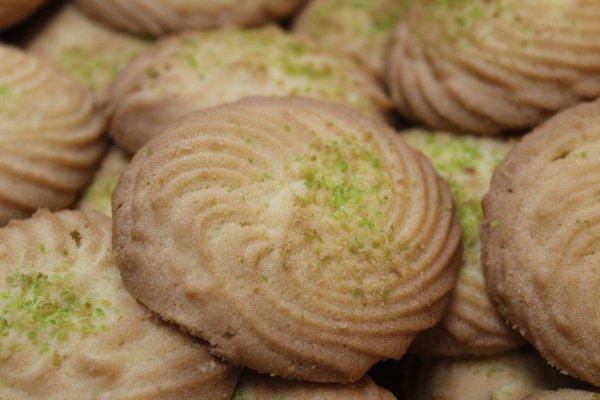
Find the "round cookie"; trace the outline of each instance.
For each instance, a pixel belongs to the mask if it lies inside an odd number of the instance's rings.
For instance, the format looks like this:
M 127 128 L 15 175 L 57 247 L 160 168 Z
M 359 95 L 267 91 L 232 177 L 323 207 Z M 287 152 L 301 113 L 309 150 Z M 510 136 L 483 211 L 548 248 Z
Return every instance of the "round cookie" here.
M 531 393 L 543 390 L 551 390 L 563 387 L 570 383 L 569 378 L 562 375 L 549 365 L 534 351 L 526 350 L 485 357 L 434 358 L 430 360 L 420 360 L 413 364 L 405 379 L 407 383 L 407 399 L 416 400 L 435 400 L 439 399 L 450 400 L 519 400 Z
M 171 32 L 196 29 L 203 30 L 212 29 L 229 26 L 249 27 L 289 17 L 305 0 L 212 0 L 208 1 L 186 0 L 77 0 L 78 4 L 93 17 L 116 28 L 134 33 L 154 36 L 158 36 Z
M 479 355 L 499 353 L 519 347 L 524 342 L 504 321 L 493 305 L 486 292 L 485 282 L 481 258 L 480 238 L 483 215 L 481 200 L 488 190 L 494 170 L 512 147 L 508 142 L 494 139 L 458 136 L 442 132 L 435 132 L 415 129 L 401 133 L 403 138 L 414 148 L 423 152 L 432 162 L 436 170 L 449 184 L 457 206 L 457 210 L 463 233 L 464 260 L 459 272 L 458 282 L 452 293 L 448 308 L 444 317 L 436 327 L 419 334 L 412 345 L 412 350 L 422 354 L 452 356 L 467 354 Z
M 97 211 L 109 216 L 112 215 L 111 205 L 112 193 L 117 184 L 119 178 L 121 174 L 129 164 L 131 160 L 131 155 L 114 145 L 108 152 L 91 182 L 84 192 L 79 200 L 76 208 L 83 211 Z
M 375 384 L 370 378 L 366 376 L 356 383 L 348 385 L 320 383 L 313 383 L 297 381 L 290 381 L 278 378 L 269 377 L 251 372 L 244 372 L 233 395 L 230 400 L 349 400 L 393 400 L 397 399 L 391 393 Z
M 135 37 L 117 32 L 93 21 L 86 16 L 76 7 L 72 5 L 67 5 L 62 9 L 31 39 L 27 45 L 28 50 L 52 60 L 76 80 L 91 89 L 99 100 L 104 100 L 108 86 L 119 72 L 139 53 L 147 47 L 147 43 Z
M 0 322 L 0 397 L 8 399 L 132 399 L 195 400 L 214 399 L 228 399 L 234 390 L 238 374 L 237 370 L 211 356 L 207 345 L 199 342 L 161 321 L 135 300 L 125 288 L 111 253 L 111 220 L 102 214 L 65 211 L 54 213 L 40 211 L 28 220 L 12 222 L 0 229 Z
M 0 0 L 0 30 L 16 24 L 20 22 L 31 14 L 41 6 L 46 0 Z
M 105 150 L 105 145 L 102 135 L 106 116 L 95 106 L 92 94 L 49 63 L 11 47 L 0 44 L 0 165 L 0 226 L 12 218 L 25 218 L 41 207 L 57 210 L 69 206 L 75 199 L 79 191 L 86 186 Z
M 596 385 L 600 385 L 600 344 L 597 339 L 600 335 L 600 307 L 596 295 L 600 290 L 600 205 L 598 198 L 600 191 L 600 101 L 577 106 L 559 114 L 528 135 L 517 145 L 494 175 L 491 190 L 484 200 L 485 220 L 482 246 L 488 292 L 508 321 L 519 329 L 550 363 L 569 374 Z
M 522 400 L 600 400 L 600 393 L 595 393 L 583 391 L 564 389 L 558 391 L 554 392 L 548 392 L 550 391 L 536 393 L 526 397 Z
M 521 130 L 535 126 L 557 112 L 582 101 L 600 96 L 600 60 L 597 56 L 597 44 L 600 39 L 600 30 L 596 29 L 600 10 L 600 3 L 595 1 L 517 0 L 479 0 L 457 1 L 423 0 L 412 2 L 412 6 L 395 30 L 388 59 L 387 80 L 397 107 L 406 117 L 433 128 L 490 135 L 505 131 Z
M 121 146 L 133 152 L 164 130 L 164 125 L 198 109 L 238 100 L 249 95 L 276 96 L 300 95 L 347 103 L 379 117 L 388 113 L 391 105 L 383 90 L 372 75 L 347 57 L 329 54 L 290 35 L 275 27 L 269 27 L 252 31 L 230 30 L 206 33 L 187 33 L 164 40 L 139 57 L 123 71 L 113 86 L 111 96 L 114 112 L 110 129 L 111 134 Z
M 390 128 L 346 106 L 302 98 L 252 98 L 202 111 L 142 147 L 122 176 L 113 195 L 114 241 L 117 260 L 128 289 L 152 310 L 212 343 L 216 353 L 237 365 L 286 378 L 345 383 L 358 380 L 378 360 L 401 357 L 417 332 L 437 324 L 445 309 L 447 297 L 456 280 L 456 269 L 460 259 L 458 222 L 454 215 L 450 192 L 425 158 L 408 147 Z
M 325 48 L 335 51 L 343 51 L 353 56 L 380 76 L 384 75 L 384 67 L 385 51 L 393 29 L 406 6 L 406 0 L 312 0 L 295 21 L 293 29 L 295 33 L 306 36 Z

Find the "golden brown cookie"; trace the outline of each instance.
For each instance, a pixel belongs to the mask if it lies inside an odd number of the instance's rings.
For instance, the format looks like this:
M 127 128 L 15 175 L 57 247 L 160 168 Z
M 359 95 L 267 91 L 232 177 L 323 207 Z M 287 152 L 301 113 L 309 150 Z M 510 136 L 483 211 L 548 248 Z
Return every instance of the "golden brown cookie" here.
M 92 181 L 83 193 L 78 203 L 76 208 L 83 211 L 97 211 L 109 216 L 112 214 L 111 203 L 112 193 L 117 184 L 119 178 L 121 174 L 129 164 L 131 160 L 131 155 L 114 145 L 108 152 L 102 162 Z
M 591 392 L 572 390 L 567 389 L 563 389 L 555 392 L 548 392 L 550 391 L 536 393 L 526 397 L 522 400 L 600 400 L 600 394 Z
M 522 350 L 499 355 L 480 357 L 438 358 L 420 360 L 416 363 L 407 364 L 413 369 L 406 372 L 405 380 L 410 377 L 411 381 L 407 383 L 407 399 L 418 400 L 519 400 L 531 393 L 543 390 L 551 390 L 566 386 L 571 383 L 568 377 L 562 375 L 543 360 L 538 354 L 531 350 Z
M 273 96 L 301 95 L 347 103 L 379 117 L 386 115 L 391 108 L 391 104 L 374 77 L 370 73 L 347 57 L 329 54 L 274 27 L 255 30 L 229 30 L 207 33 L 187 33 L 164 40 L 139 57 L 123 71 L 112 88 L 111 101 L 114 112 L 110 128 L 111 134 L 120 145 L 133 152 L 164 130 L 163 126 L 195 110 L 238 100 L 244 97 L 256 95 Z
M 372 365 L 381 359 L 401 357 L 418 331 L 431 327 L 440 320 L 456 278 L 460 233 L 449 190 L 425 158 L 406 145 L 391 129 L 349 107 L 303 98 L 252 98 L 202 111 L 144 146 L 125 170 L 113 195 L 114 241 L 116 254 L 126 285 L 138 299 L 165 318 L 210 341 L 217 353 L 235 364 L 287 378 L 346 383 L 359 380 Z
M 0 225 L 4 225 L 10 218 L 23 218 L 43 207 L 55 210 L 68 207 L 75 199 L 79 191 L 86 186 L 105 149 L 105 145 L 101 134 L 105 123 L 105 115 L 95 106 L 92 94 L 49 63 L 7 45 L 0 45 L 0 127 Z
M 208 1 L 186 0 L 77 0 L 78 4 L 93 17 L 116 28 L 139 34 L 158 36 L 171 32 L 195 29 L 205 30 L 229 26 L 236 26 L 245 27 L 254 26 L 288 17 L 302 4 L 304 0 L 212 0 Z
M 375 384 L 370 378 L 366 376 L 356 383 L 348 385 L 294 381 L 270 377 L 251 372 L 244 372 L 233 395 L 231 400 L 342 400 L 393 400 L 397 399 L 391 393 Z
M 238 371 L 210 355 L 207 346 L 159 320 L 133 298 L 125 288 L 111 253 L 111 220 L 102 214 L 67 211 L 56 213 L 41 210 L 28 220 L 12 222 L 0 229 L 0 382 L 0 397 L 7 399 L 87 399 L 136 400 L 149 399 L 180 400 L 228 399 L 235 387 Z
M 495 174 L 490 192 L 484 199 L 485 221 L 483 236 L 483 255 L 488 291 L 500 311 L 540 352 L 549 362 L 563 371 L 595 385 L 600 385 L 600 305 L 597 300 L 597 294 L 600 290 L 600 158 L 600 101 L 572 108 L 559 114 L 525 137 L 510 154 Z
M 519 347 L 524 342 L 504 321 L 491 302 L 486 292 L 484 275 L 481 263 L 481 252 L 480 239 L 483 214 L 481 200 L 488 190 L 494 170 L 511 148 L 509 143 L 501 140 L 454 135 L 442 132 L 435 132 L 416 129 L 400 133 L 408 144 L 421 151 L 431 160 L 438 173 L 449 183 L 457 206 L 457 210 L 463 233 L 464 260 L 460 270 L 457 285 L 453 291 L 446 314 L 437 326 L 419 334 L 412 346 L 413 350 L 423 354 L 453 356 L 467 354 L 479 355 L 499 353 Z
M 384 68 L 385 51 L 393 29 L 402 12 L 406 9 L 406 0 L 312 0 L 306 7 L 294 23 L 293 31 L 298 34 L 303 35 L 313 40 L 320 45 L 333 51 L 341 51 L 351 55 L 367 66 L 379 76 L 383 76 Z
M 91 89 L 99 100 L 104 100 L 107 88 L 117 74 L 139 53 L 149 45 L 145 42 L 132 36 L 117 32 L 93 21 L 72 5 L 67 5 L 50 20 L 27 44 L 28 49 L 53 61 L 78 81 Z
M 567 1 L 545 0 L 528 1 L 516 0 L 476 0 L 460 1 L 422 0 L 414 2 L 406 17 L 402 19 L 395 31 L 388 61 L 387 79 L 397 107 L 406 117 L 435 128 L 489 135 L 511 130 L 520 130 L 535 126 L 557 112 L 581 101 L 600 97 L 600 60 L 597 56 L 597 44 L 600 39 L 600 32 L 597 28 L 600 11 L 600 2 L 581 0 Z
M 41 6 L 46 0 L 0 0 L 0 30 L 11 26 L 20 22 L 31 14 Z

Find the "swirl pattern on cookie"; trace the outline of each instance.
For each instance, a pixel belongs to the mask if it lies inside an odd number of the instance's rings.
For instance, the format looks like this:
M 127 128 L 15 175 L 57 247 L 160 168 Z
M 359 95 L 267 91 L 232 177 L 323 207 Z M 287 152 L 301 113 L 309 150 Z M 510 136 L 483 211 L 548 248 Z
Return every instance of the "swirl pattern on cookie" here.
M 105 399 L 123 400 L 162 399 L 168 400 L 193 399 L 228 399 L 235 387 L 238 371 L 210 355 L 207 345 L 181 333 L 177 329 L 162 322 L 134 299 L 125 288 L 113 258 L 111 248 L 111 220 L 102 214 L 73 211 L 49 212 L 41 211 L 25 221 L 14 220 L 0 230 L 0 308 L 3 312 L 0 327 L 0 397 L 8 399 Z
M 67 5 L 47 23 L 41 31 L 34 36 L 27 45 L 28 49 L 53 61 L 77 81 L 91 89 L 99 100 L 104 100 L 108 86 L 116 76 L 135 56 L 146 48 L 148 44 L 138 38 L 117 32 L 95 22 L 87 17 L 73 5 Z
M 388 41 L 401 13 L 406 9 L 406 0 L 312 0 L 296 20 L 293 28 L 294 32 L 308 37 L 320 45 L 331 50 L 345 52 L 355 57 L 379 76 L 383 76 L 385 52 Z
M 155 36 L 160 36 L 170 32 L 174 32 L 186 30 L 206 30 L 230 26 L 249 27 L 258 25 L 289 17 L 305 0 L 212 0 L 208 1 L 186 0 L 77 0 L 78 4 L 93 17 L 116 28 L 134 33 Z
M 600 308 L 596 297 L 600 287 L 600 161 L 600 100 L 564 111 L 529 134 L 518 144 L 495 174 L 490 192 L 484 200 L 485 219 L 483 242 L 483 255 L 488 291 L 500 311 L 512 325 L 516 326 L 549 362 L 565 372 L 595 385 L 600 385 L 600 344 L 597 339 L 600 335 Z
M 536 393 L 526 397 L 522 400 L 600 400 L 600 393 L 596 393 L 577 390 L 561 389 L 561 390 L 553 392 L 548 391 Z
M 323 400 L 397 400 L 391 393 L 375 384 L 370 378 L 366 376 L 356 383 L 347 385 L 326 383 L 316 383 L 287 380 L 265 376 L 250 372 L 245 372 L 242 376 L 231 400 L 312 400 L 316 399 Z
M 481 201 L 488 190 L 494 170 L 510 149 L 510 143 L 501 140 L 452 135 L 448 133 L 419 130 L 402 132 L 402 137 L 414 148 L 423 152 L 432 162 L 437 171 L 449 184 L 457 206 L 457 210 L 463 233 L 464 260 L 459 272 L 457 287 L 453 290 L 446 314 L 437 326 L 418 335 L 412 346 L 413 350 L 422 354 L 453 356 L 465 354 L 472 354 L 476 355 L 500 353 L 518 347 L 523 342 L 513 330 L 507 326 L 487 295 L 481 259 L 480 235 L 483 216 Z
M 105 124 L 105 115 L 95 106 L 92 94 L 47 62 L 8 46 L 0 45 L 0 141 L 0 226 L 12 218 L 24 218 L 39 208 L 61 209 L 71 205 L 78 192 L 86 186 L 105 149 L 105 145 L 101 134 Z
M 0 30 L 16 24 L 20 22 L 31 14 L 41 6 L 46 0 L 0 0 Z
M 456 278 L 460 233 L 449 190 L 425 158 L 406 145 L 390 128 L 345 106 L 303 98 L 252 98 L 203 111 L 143 147 L 123 174 L 113 195 L 116 254 L 125 282 L 137 298 L 153 310 L 210 342 L 218 354 L 235 364 L 282 377 L 344 383 L 358 380 L 377 360 L 401 357 L 417 332 L 433 326 L 440 320 Z
M 395 31 L 390 52 L 387 77 L 397 108 L 407 117 L 431 127 L 453 131 L 465 131 L 486 135 L 533 127 L 555 113 L 582 101 L 597 98 L 600 94 L 600 59 L 597 55 L 597 44 L 600 39 L 598 20 L 600 16 L 600 2 L 585 0 L 543 0 L 531 1 L 509 0 L 470 0 L 460 1 L 424 0 L 414 2 L 406 17 L 402 19 Z
M 347 57 L 329 54 L 274 27 L 253 30 L 228 30 L 206 33 L 187 33 L 161 41 L 124 70 L 115 83 L 111 95 L 114 112 L 110 128 L 111 134 L 120 145 L 131 151 L 136 151 L 150 139 L 163 130 L 163 125 L 175 120 L 192 111 L 238 100 L 248 96 L 278 96 L 299 95 L 346 103 L 379 117 L 390 111 L 391 103 L 373 76 L 367 71 Z

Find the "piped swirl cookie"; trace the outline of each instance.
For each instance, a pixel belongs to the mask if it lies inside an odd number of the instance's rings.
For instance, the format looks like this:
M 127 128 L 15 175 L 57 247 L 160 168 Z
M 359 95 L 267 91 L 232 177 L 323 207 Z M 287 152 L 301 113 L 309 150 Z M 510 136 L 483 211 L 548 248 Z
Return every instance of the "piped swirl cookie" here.
M 162 322 L 134 299 L 125 288 L 111 253 L 111 220 L 100 213 L 84 213 L 77 211 L 62 211 L 56 214 L 41 210 L 28 220 L 11 222 L 0 230 L 0 396 L 6 399 L 87 399 L 138 400 L 147 399 L 184 400 L 228 399 L 236 386 L 237 370 L 210 355 L 207 345 L 181 333 L 175 328 Z
M 421 151 L 431 160 L 438 173 L 449 182 L 457 206 L 457 210 L 463 233 L 464 260 L 460 269 L 457 285 L 453 291 L 446 314 L 437 326 L 418 335 L 412 346 L 413 350 L 423 354 L 453 356 L 465 354 L 473 354 L 477 355 L 499 353 L 518 347 L 523 341 L 504 321 L 493 305 L 486 292 L 485 282 L 481 258 L 480 238 L 483 215 L 481 200 L 488 190 L 494 170 L 511 148 L 509 143 L 501 140 L 454 135 L 446 133 L 421 130 L 404 131 L 402 137 L 408 144 Z
M 402 357 L 416 333 L 435 325 L 443 314 L 460 259 L 460 228 L 454 214 L 450 192 L 425 158 L 406 145 L 390 128 L 346 106 L 302 98 L 252 98 L 202 111 L 147 144 L 134 157 L 131 165 L 125 170 L 113 195 L 114 241 L 117 260 L 128 288 L 138 299 L 160 315 L 212 343 L 217 354 L 234 363 L 265 373 L 320 382 L 352 382 L 360 379 L 373 364 L 382 359 Z
M 249 27 L 289 17 L 305 0 L 212 0 L 208 1 L 188 0 L 77 0 L 78 4 L 93 17 L 116 28 L 134 33 L 155 36 L 160 36 L 166 33 L 194 29 L 205 30 L 231 26 Z
M 483 255 L 488 291 L 500 311 L 512 325 L 516 326 L 549 362 L 565 372 L 595 385 L 600 385 L 600 306 L 597 295 L 600 287 L 600 100 L 593 103 L 580 105 L 561 113 L 524 138 L 509 155 L 495 174 L 490 192 L 484 199 L 485 220 L 483 242 Z
M 93 21 L 72 5 L 67 5 L 44 26 L 42 30 L 33 37 L 27 45 L 28 49 L 53 61 L 79 82 L 91 89 L 99 100 L 104 100 L 108 86 L 125 65 L 149 45 L 145 42 L 135 37 L 117 32 Z
M 312 0 L 295 21 L 293 29 L 295 33 L 307 36 L 323 47 L 336 51 L 342 51 L 355 57 L 379 76 L 383 76 L 384 70 L 385 51 L 392 32 L 401 14 L 406 8 L 406 0 Z
M 555 392 L 546 391 L 533 394 L 523 399 L 524 400 L 600 400 L 600 393 L 596 393 L 576 390 L 563 389 Z
M 0 30 L 7 28 L 20 22 L 31 14 L 41 6 L 46 0 L 0 0 Z
M 346 103 L 378 117 L 385 115 L 391 109 L 391 104 L 382 89 L 370 73 L 347 57 L 329 54 L 274 27 L 253 30 L 228 30 L 206 33 L 188 33 L 163 40 L 139 57 L 123 71 L 112 88 L 111 99 L 114 112 L 110 129 L 111 134 L 120 145 L 133 152 L 164 130 L 163 126 L 195 110 L 238 100 L 248 96 L 276 96 L 299 95 Z
M 597 49 L 600 33 L 597 27 L 600 14 L 600 2 L 584 0 L 539 0 L 533 1 L 511 0 L 467 0 L 461 1 L 423 0 L 413 2 L 411 9 L 399 24 L 393 36 L 393 44 L 390 50 L 387 79 L 398 109 L 409 118 L 434 128 L 490 135 L 505 131 L 526 129 L 535 126 L 557 112 L 582 101 L 600 96 L 600 60 Z
M 105 149 L 105 145 L 101 134 L 105 124 L 105 115 L 95 106 L 92 94 L 63 73 L 54 68 L 50 63 L 6 45 L 0 45 L 0 127 L 0 226 L 12 218 L 25 218 L 39 208 L 61 209 L 69 206 L 88 182 Z
M 337 384 L 315 383 L 287 380 L 260 375 L 252 372 L 244 372 L 233 395 L 230 400 L 349 400 L 396 400 L 396 397 L 386 390 L 375 384 L 370 378 L 366 376 L 356 383 L 347 385 Z

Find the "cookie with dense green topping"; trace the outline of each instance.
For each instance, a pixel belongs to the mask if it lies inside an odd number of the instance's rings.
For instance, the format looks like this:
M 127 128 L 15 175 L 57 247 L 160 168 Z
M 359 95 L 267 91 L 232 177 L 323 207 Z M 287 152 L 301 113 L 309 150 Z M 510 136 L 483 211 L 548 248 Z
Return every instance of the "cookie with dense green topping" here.
M 210 355 L 207 345 L 196 340 L 161 321 L 136 301 L 125 288 L 111 253 L 111 219 L 101 214 L 66 211 L 55 213 L 41 211 L 25 221 L 13 221 L 0 231 L 0 397 L 7 399 L 163 399 L 167 400 L 198 399 L 228 399 L 236 386 L 237 370 Z
M 111 203 L 112 193 L 117 184 L 120 175 L 129 164 L 131 160 L 131 156 L 126 152 L 114 145 L 108 152 L 99 168 L 96 172 L 92 181 L 83 193 L 78 203 L 76 208 L 83 211 L 97 211 L 109 216 L 112 216 Z
M 436 324 L 444 312 L 460 260 L 460 228 L 453 209 L 451 193 L 426 158 L 410 148 L 391 128 L 346 106 L 304 98 L 252 98 L 202 111 L 166 131 L 139 150 L 121 177 L 113 195 L 114 240 L 116 256 L 127 286 L 139 300 L 168 320 L 209 341 L 219 355 L 237 365 L 245 365 L 259 372 L 320 382 L 354 383 L 378 360 L 402 357 L 416 333 Z
M 390 37 L 399 17 L 406 8 L 407 0 L 312 0 L 295 21 L 293 29 L 295 33 L 306 36 L 326 48 L 336 51 L 343 51 L 355 57 L 379 76 L 383 76 L 384 68 L 385 51 Z
M 577 106 L 560 113 L 523 138 L 507 157 L 494 175 L 490 191 L 484 199 L 485 218 L 482 245 L 488 293 L 506 319 L 522 333 L 552 365 L 569 374 L 597 386 L 600 385 L 600 308 L 598 295 L 600 288 L 600 101 Z
M 390 103 L 382 89 L 371 74 L 351 59 L 327 53 L 290 35 L 275 27 L 253 30 L 228 30 L 206 33 L 187 33 L 161 41 L 127 67 L 116 81 L 111 94 L 111 101 L 114 112 L 110 129 L 111 134 L 120 145 L 131 151 L 136 151 L 146 142 L 163 130 L 163 126 L 195 110 L 237 100 L 252 95 L 276 96 L 299 95 L 346 103 L 378 117 L 385 115 L 390 109 Z
M 314 383 L 270 377 L 247 371 L 243 374 L 233 395 L 230 400 L 349 400 L 393 400 L 397 399 L 391 393 L 375 384 L 370 378 L 366 376 L 356 383 L 347 385 L 326 383 Z
M 600 30 L 597 30 L 600 1 L 518 0 L 423 0 L 414 2 L 395 30 L 388 59 L 387 80 L 397 107 L 406 117 L 433 128 L 490 135 L 505 131 L 522 130 L 535 126 L 554 114 L 575 104 L 600 97 L 600 60 L 597 56 L 597 44 L 600 39 Z
M 566 389 L 564 389 L 554 392 L 547 391 L 536 393 L 526 397 L 522 400 L 600 400 L 600 393 L 596 393 L 583 391 Z
M 93 17 L 116 28 L 134 33 L 155 36 L 160 36 L 167 33 L 188 30 L 206 30 L 231 26 L 246 27 L 254 26 L 286 18 L 298 9 L 305 0 L 213 0 L 207 1 L 185 0 L 77 0 L 78 4 Z
M 27 45 L 28 49 L 53 61 L 75 79 L 92 90 L 99 99 L 103 100 L 108 86 L 121 69 L 149 44 L 135 37 L 117 32 L 93 21 L 72 5 L 67 5 L 48 21 L 42 29 L 34 35 Z
M 105 144 L 102 134 L 105 124 L 105 114 L 95 103 L 92 93 L 47 61 L 25 53 L 15 48 L 0 43 L 0 225 L 4 225 L 10 219 L 27 217 L 40 207 L 58 210 L 70 206 L 89 181 L 105 150 Z
M 446 315 L 437 326 L 418 335 L 411 348 L 417 352 L 433 355 L 453 356 L 467 354 L 475 355 L 501 353 L 519 346 L 524 342 L 504 321 L 491 302 L 486 292 L 481 256 L 480 238 L 483 215 L 481 200 L 488 190 L 494 170 L 512 147 L 508 142 L 500 140 L 453 135 L 448 133 L 419 130 L 401 132 L 403 138 L 413 147 L 423 152 L 432 162 L 437 171 L 449 184 L 457 206 L 457 210 L 463 233 L 464 260 L 460 269 L 457 285 L 453 291 Z
M 26 18 L 36 10 L 46 1 L 44 0 L 0 0 L 0 30 L 16 24 Z

